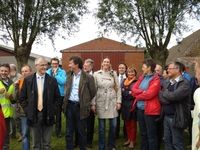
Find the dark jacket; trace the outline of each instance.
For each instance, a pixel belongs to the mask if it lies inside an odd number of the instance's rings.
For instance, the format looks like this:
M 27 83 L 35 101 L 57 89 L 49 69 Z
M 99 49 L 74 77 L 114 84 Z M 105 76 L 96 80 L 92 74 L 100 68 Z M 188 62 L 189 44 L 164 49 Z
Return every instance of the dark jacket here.
M 135 97 L 131 96 L 133 95 L 128 93 L 131 91 L 132 87 L 136 82 L 138 80 L 134 80 L 128 87 L 125 87 L 124 84 L 122 85 L 121 89 L 123 89 L 122 92 L 122 104 L 121 108 L 122 118 L 124 120 L 128 120 L 132 119 L 136 120 L 136 115 L 135 111 L 131 112 L 130 111 L 131 108 L 135 99 Z
M 43 121 L 44 125 L 48 126 L 52 126 L 55 122 L 54 117 L 56 108 L 61 104 L 61 99 L 57 81 L 56 80 L 56 79 L 50 76 L 46 73 L 45 76 L 44 86 L 43 93 L 43 111 L 42 109 L 43 117 Z M 37 114 L 38 110 L 37 108 L 38 94 L 37 90 L 36 73 L 33 74 L 25 78 L 24 81 L 22 88 L 20 92 L 20 103 L 27 117 L 27 123 L 29 126 L 33 126 L 33 124 L 37 122 Z
M 180 128 L 187 128 L 188 124 L 188 120 L 190 111 L 190 103 L 189 105 L 190 97 L 190 84 L 188 80 L 183 76 L 181 75 L 179 80 L 174 86 L 174 90 L 173 92 L 169 92 L 167 89 L 170 84 L 170 82 L 171 81 L 167 80 L 164 82 L 162 91 L 159 94 L 159 101 L 160 101 L 162 105 L 173 104 L 171 103 L 175 104 L 175 113 L 173 119 L 172 125 L 175 127 Z M 164 113 L 163 110 L 161 115 L 164 116 Z
M 94 78 L 93 76 L 87 73 L 82 70 L 82 71 L 79 83 L 79 94 L 80 112 L 80 118 L 81 120 L 87 118 L 89 116 L 90 110 L 90 103 L 91 101 L 94 97 L 96 93 L 96 89 L 95 85 Z M 67 74 L 67 81 L 65 87 L 65 94 L 63 104 L 64 102 L 64 112 L 66 115 L 66 111 L 68 102 L 72 88 L 72 84 L 74 75 L 72 71 L 69 71 Z

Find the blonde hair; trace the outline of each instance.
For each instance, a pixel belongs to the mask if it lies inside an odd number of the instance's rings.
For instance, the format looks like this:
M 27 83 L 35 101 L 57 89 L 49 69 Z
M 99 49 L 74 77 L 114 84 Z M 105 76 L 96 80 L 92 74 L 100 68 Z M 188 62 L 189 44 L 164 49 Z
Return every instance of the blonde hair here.
M 128 66 L 127 73 L 130 71 L 135 72 L 135 76 L 137 76 L 137 72 L 135 68 L 132 66 L 130 66 L 129 68 Z
M 110 58 L 107 56 L 106 56 L 102 59 L 101 68 L 103 71 L 103 67 L 102 64 L 105 58 L 106 60 L 106 58 L 109 59 L 110 63 L 109 71 L 112 70 L 112 67 Z

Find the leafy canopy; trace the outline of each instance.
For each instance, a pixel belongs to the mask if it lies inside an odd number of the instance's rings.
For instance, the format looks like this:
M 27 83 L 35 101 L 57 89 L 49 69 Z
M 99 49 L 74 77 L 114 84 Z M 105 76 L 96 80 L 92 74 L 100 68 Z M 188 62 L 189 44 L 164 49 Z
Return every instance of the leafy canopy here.
M 14 43 L 14 47 L 18 47 L 20 45 L 32 45 L 36 38 L 38 42 L 42 42 L 42 35 L 47 35 L 53 42 L 55 35 L 60 35 L 64 38 L 63 32 L 64 30 L 67 34 L 69 36 L 78 30 L 78 25 L 80 21 L 80 17 L 87 13 L 87 6 L 88 0 L 0 0 L 0 32 L 1 30 L 0 39 L 6 41 L 11 39 Z

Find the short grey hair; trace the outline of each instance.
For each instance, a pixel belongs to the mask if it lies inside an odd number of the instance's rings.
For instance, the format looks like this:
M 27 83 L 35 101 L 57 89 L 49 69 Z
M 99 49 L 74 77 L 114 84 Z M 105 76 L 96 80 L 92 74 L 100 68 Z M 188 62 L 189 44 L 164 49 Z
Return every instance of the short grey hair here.
M 90 64 L 93 68 L 94 64 L 94 61 L 91 59 L 87 59 L 86 58 L 85 63 L 90 63 Z
M 183 64 L 177 61 L 173 62 L 170 62 L 169 65 L 172 64 L 176 67 L 175 68 L 179 69 L 180 74 L 182 71 L 182 69 L 183 65 L 182 67 Z
M 16 65 L 14 64 L 10 64 L 10 69 L 16 71 L 17 71 Z
M 40 60 L 45 60 L 45 61 L 47 60 L 43 57 L 39 57 L 35 59 L 35 65 L 39 64 Z

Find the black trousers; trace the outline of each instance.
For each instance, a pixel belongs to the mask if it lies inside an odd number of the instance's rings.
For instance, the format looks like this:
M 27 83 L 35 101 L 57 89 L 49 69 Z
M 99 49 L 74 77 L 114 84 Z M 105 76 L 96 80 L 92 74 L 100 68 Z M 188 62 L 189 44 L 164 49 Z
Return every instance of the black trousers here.
M 90 110 L 90 114 L 87 119 L 87 144 L 92 144 L 94 131 L 94 126 L 95 116 L 93 112 L 91 111 Z
M 121 114 L 121 110 L 122 109 L 118 110 L 118 114 L 119 114 L 117 118 L 117 122 L 116 133 L 116 139 L 120 138 L 119 137 L 120 131 L 120 124 L 121 118 L 120 120 Z M 123 134 L 124 138 L 127 138 L 127 136 L 124 120 L 123 122 Z
M 56 123 L 55 124 L 56 134 L 60 134 L 61 132 L 62 117 L 62 106 L 64 97 L 61 97 L 62 101 L 59 107 L 57 108 L 56 113 Z
M 91 111 L 90 110 L 90 114 L 87 119 L 87 144 L 90 144 L 91 145 L 93 140 L 94 128 L 95 116 L 93 112 Z M 75 128 L 75 136 L 74 143 L 75 145 L 79 145 L 79 138 L 77 126 Z

